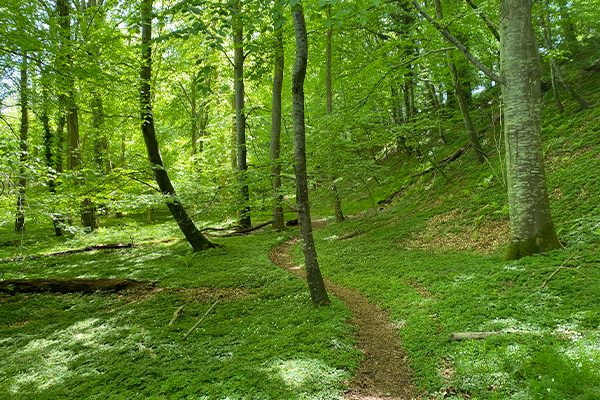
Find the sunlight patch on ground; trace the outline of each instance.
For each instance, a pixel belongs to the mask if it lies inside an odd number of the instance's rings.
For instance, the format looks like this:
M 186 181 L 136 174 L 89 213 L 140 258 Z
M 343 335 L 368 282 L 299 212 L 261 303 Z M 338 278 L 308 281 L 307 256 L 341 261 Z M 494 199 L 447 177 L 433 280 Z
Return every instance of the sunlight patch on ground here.
M 26 387 L 32 387 L 36 392 L 61 383 L 76 375 L 86 375 L 100 373 L 91 367 L 86 367 L 75 370 L 71 368 L 72 363 L 84 357 L 91 359 L 100 352 L 112 349 L 126 347 L 132 342 L 138 339 L 135 335 L 130 335 L 123 339 L 119 340 L 119 345 L 115 346 L 107 344 L 109 337 L 116 334 L 123 337 L 122 332 L 132 330 L 127 326 L 116 327 L 111 321 L 104 322 L 97 318 L 90 318 L 76 323 L 43 339 L 36 339 L 32 340 L 20 350 L 15 351 L 9 362 L 13 364 L 23 364 L 25 371 L 12 378 L 11 391 L 16 394 Z
M 582 364 L 590 364 L 600 369 L 600 339 L 597 335 L 589 337 L 580 337 L 572 342 L 569 346 L 564 349 L 563 352 L 567 357 L 576 362 L 578 367 L 581 368 Z
M 492 330 L 513 329 L 521 332 L 528 333 L 542 334 L 545 331 L 537 325 L 515 319 L 516 318 L 496 318 L 483 324 L 482 325 L 482 330 Z
M 339 394 L 337 390 L 331 389 L 339 386 L 339 382 L 349 377 L 349 372 L 342 370 L 333 368 L 328 366 L 319 360 L 313 359 L 294 359 L 290 360 L 278 360 L 274 362 L 267 368 L 269 372 L 274 372 L 289 388 L 304 390 L 312 394 L 301 397 L 309 399 L 339 399 Z

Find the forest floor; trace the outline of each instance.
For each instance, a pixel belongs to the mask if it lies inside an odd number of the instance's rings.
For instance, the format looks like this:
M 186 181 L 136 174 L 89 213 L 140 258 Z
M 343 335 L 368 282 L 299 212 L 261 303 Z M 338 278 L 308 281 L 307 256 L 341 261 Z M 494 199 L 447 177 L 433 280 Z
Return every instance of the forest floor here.
M 397 328 L 389 319 L 389 315 L 376 305 L 370 302 L 359 292 L 333 283 L 326 279 L 325 281 L 328 292 L 342 300 L 350 310 L 352 315 L 350 322 L 356 329 L 357 346 L 363 354 L 363 358 L 345 396 L 348 400 L 362 400 L 395 399 L 409 400 L 414 398 L 414 389 L 412 383 L 413 375 L 406 356 L 396 332 Z M 292 252 L 294 246 L 299 242 L 300 238 L 294 238 L 277 246 L 270 252 L 269 257 L 274 264 L 289 271 L 299 278 L 305 278 L 305 271 L 294 260 Z

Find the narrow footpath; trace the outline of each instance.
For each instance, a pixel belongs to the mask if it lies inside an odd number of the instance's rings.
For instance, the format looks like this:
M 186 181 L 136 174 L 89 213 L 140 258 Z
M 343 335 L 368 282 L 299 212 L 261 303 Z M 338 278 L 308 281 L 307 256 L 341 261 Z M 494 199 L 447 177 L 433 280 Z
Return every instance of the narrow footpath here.
M 358 341 L 358 346 L 362 351 L 364 356 L 344 398 L 350 400 L 408 400 L 415 399 L 414 390 L 412 383 L 412 373 L 397 333 L 387 314 L 375 304 L 371 303 L 358 291 L 335 284 L 325 278 L 327 291 L 340 299 L 348 306 L 352 314 L 351 322 L 356 328 L 356 334 Z M 299 242 L 301 238 L 295 238 L 273 248 L 269 255 L 272 262 L 280 267 L 289 271 L 300 278 L 306 278 L 303 269 L 293 261 L 292 251 L 295 244 Z

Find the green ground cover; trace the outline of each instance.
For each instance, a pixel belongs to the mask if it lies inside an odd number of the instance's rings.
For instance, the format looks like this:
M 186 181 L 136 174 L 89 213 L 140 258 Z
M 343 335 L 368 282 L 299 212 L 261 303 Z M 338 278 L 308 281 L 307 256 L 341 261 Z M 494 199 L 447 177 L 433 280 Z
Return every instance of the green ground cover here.
M 336 398 L 356 366 L 359 356 L 354 347 L 346 308 L 337 300 L 329 308 L 313 309 L 307 292 L 301 282 L 271 264 L 267 257 L 269 249 L 287 236 L 261 234 L 252 237 L 228 239 L 221 248 L 189 256 L 186 245 L 178 241 L 144 246 L 130 250 L 87 253 L 2 265 L 6 279 L 44 277 L 68 278 L 79 277 L 107 278 L 114 277 L 159 281 L 158 289 L 149 293 L 75 295 L 0 295 L 0 398 L 13 399 L 102 398 L 182 398 L 272 399 L 277 398 Z M 225 295 L 204 322 L 185 341 L 181 338 L 223 292 Z M 183 304 L 188 304 L 182 315 L 173 326 L 168 326 L 175 310 Z M 162 235 L 169 236 L 175 227 L 163 223 Z M 102 231 L 94 238 L 102 243 Z M 190 288 L 207 288 L 197 292 Z

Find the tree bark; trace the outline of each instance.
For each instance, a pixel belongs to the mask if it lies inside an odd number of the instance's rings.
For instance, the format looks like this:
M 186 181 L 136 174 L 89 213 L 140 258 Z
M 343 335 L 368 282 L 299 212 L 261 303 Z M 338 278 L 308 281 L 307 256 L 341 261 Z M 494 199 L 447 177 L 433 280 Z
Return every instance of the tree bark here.
M 214 246 L 198 230 L 181 203 L 171 182 L 164 165 L 156 136 L 153 117 L 151 95 L 151 76 L 152 54 L 151 46 L 152 0 L 142 0 L 141 5 L 142 37 L 142 63 L 140 73 L 141 88 L 140 92 L 141 114 L 141 128 L 144 138 L 149 160 L 153 170 L 155 179 L 165 199 L 171 214 L 194 251 L 200 251 Z
M 274 9 L 275 49 L 272 101 L 270 148 L 271 174 L 271 180 L 274 198 L 273 203 L 273 229 L 278 231 L 285 230 L 285 224 L 282 204 L 283 198 L 281 191 L 281 174 L 280 147 L 282 108 L 282 90 L 284 74 L 284 48 L 282 24 L 283 19 L 281 6 L 278 0 L 275 0 Z
M 191 124 L 190 128 L 191 132 L 191 155 L 194 156 L 197 152 L 198 130 L 198 121 L 197 98 L 197 93 L 198 75 L 194 74 L 191 79 L 190 96 L 191 120 Z
M 463 89 L 461 80 L 454 60 L 450 51 L 446 51 L 447 61 L 455 89 L 455 93 L 464 124 L 469 136 L 471 146 L 475 152 L 479 163 L 485 162 L 485 155 L 482 149 L 479 138 L 474 126 L 471 118 L 467 101 L 467 97 Z M 443 20 L 443 12 L 440 0 L 434 0 L 437 20 Z
M 332 76 L 333 40 L 333 27 L 331 19 L 331 5 L 329 5 L 327 9 L 327 17 L 330 22 L 330 24 L 327 30 L 326 43 L 326 111 L 329 116 L 333 111 L 333 99 Z M 333 202 L 336 220 L 336 222 L 341 222 L 345 220 L 339 193 L 336 182 L 336 178 L 335 174 L 332 178 L 331 189 L 333 197 Z
M 26 188 L 27 184 L 26 173 L 27 169 L 26 164 L 28 157 L 28 130 L 29 126 L 28 107 L 28 62 L 27 53 L 23 52 L 20 70 L 20 85 L 19 89 L 20 105 L 20 120 L 19 151 L 19 174 L 17 194 L 17 206 L 15 222 L 15 230 L 20 232 L 25 230 L 25 218 Z
M 43 130 L 44 156 L 47 169 L 47 182 L 49 191 L 53 194 L 56 190 L 54 177 L 55 175 L 55 140 L 50 123 L 49 110 L 48 112 L 50 98 L 47 72 L 40 61 L 38 64 L 38 68 L 40 73 L 41 89 L 41 110 L 40 121 L 42 122 Z
M 308 54 L 308 41 L 305 20 L 301 0 L 292 8 L 293 20 L 296 39 L 296 54 L 292 80 L 294 136 L 295 169 L 298 201 L 299 217 L 303 241 L 303 248 L 305 259 L 307 281 L 312 301 L 314 305 L 318 306 L 330 304 L 318 263 L 316 250 L 312 233 L 307 177 L 305 144 L 304 83 L 306 73 Z
M 531 0 L 501 0 L 500 11 L 500 70 L 503 82 L 502 91 L 505 107 L 505 138 L 511 242 L 507 257 L 514 259 L 560 247 L 551 216 L 542 156 L 541 137 L 541 93 L 539 56 L 531 21 Z
M 81 157 L 79 135 L 79 127 L 78 110 L 75 99 L 75 84 L 72 72 L 73 65 L 72 58 L 72 47 L 70 17 L 70 10 L 68 0 L 56 0 L 56 7 L 59 20 L 59 25 L 61 42 L 59 51 L 60 53 L 60 60 L 59 64 L 64 76 L 64 86 L 65 94 L 59 95 L 59 101 L 62 105 L 66 114 L 67 142 L 67 170 L 75 170 L 79 168 L 81 164 Z
M 233 31 L 234 59 L 234 85 L 236 117 L 237 159 L 238 176 L 240 189 L 240 196 L 241 206 L 239 218 L 239 225 L 245 228 L 251 228 L 251 221 L 249 201 L 249 189 L 247 181 L 247 157 L 246 134 L 245 92 L 244 79 L 244 63 L 245 57 L 244 53 L 243 30 L 242 7 L 240 0 L 236 0 L 233 5 L 233 13 L 232 17 Z

